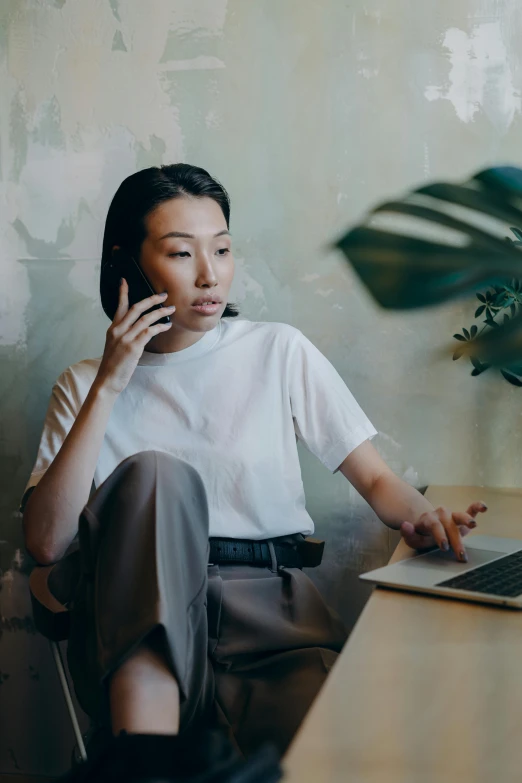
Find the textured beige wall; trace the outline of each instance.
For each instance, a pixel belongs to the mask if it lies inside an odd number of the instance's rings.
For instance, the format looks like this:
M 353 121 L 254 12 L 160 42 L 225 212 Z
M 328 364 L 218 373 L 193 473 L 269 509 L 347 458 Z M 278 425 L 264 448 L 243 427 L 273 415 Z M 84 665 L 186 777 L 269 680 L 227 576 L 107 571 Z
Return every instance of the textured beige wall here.
M 0 544 L 2 637 L 0 641 L 0 772 L 55 773 L 66 767 L 72 739 L 46 647 L 31 625 L 17 503 L 33 462 L 52 381 L 71 362 L 101 354 L 107 322 L 97 301 L 98 264 L 105 213 L 112 194 L 125 175 L 144 166 L 181 160 L 204 166 L 223 181 L 232 197 L 232 225 L 238 268 L 234 294 L 246 318 L 286 321 L 300 328 L 334 363 L 380 432 L 376 445 L 397 473 L 419 486 L 432 482 L 520 485 L 520 390 L 486 376 L 473 380 L 464 364 L 434 359 L 432 354 L 458 328 L 471 322 L 472 303 L 416 314 L 380 314 L 340 257 L 326 249 L 326 244 L 376 200 L 428 179 L 463 178 L 476 168 L 496 162 L 521 163 L 522 6 L 515 0 L 357 0 L 350 2 L 203 0 L 3 0 L 0 6 L 0 257 L 1 445 Z M 302 454 L 309 507 L 330 547 L 326 564 L 315 577 L 351 625 L 368 594 L 357 584 L 357 573 L 384 561 L 394 540 L 340 476 L 332 477 L 314 458 Z

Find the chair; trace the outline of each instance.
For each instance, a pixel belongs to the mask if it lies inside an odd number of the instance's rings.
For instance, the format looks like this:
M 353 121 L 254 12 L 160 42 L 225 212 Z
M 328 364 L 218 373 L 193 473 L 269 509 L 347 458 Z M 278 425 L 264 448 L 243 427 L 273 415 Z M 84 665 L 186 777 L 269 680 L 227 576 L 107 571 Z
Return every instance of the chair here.
M 60 580 L 56 580 L 57 572 L 53 573 L 54 566 L 36 566 L 31 573 L 29 583 L 34 622 L 37 630 L 48 639 L 74 732 L 80 756 L 83 762 L 87 761 L 87 752 L 72 699 L 59 642 L 68 639 L 70 627 L 70 613 L 67 605 L 73 590 L 74 581 L 78 572 L 79 560 L 79 551 L 74 551 L 60 562 Z

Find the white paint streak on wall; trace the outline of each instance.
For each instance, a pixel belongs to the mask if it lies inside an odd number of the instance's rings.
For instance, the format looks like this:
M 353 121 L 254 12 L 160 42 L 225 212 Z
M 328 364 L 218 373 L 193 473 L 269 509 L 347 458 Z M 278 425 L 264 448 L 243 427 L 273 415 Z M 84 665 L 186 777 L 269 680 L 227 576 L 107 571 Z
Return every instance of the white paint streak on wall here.
M 481 108 L 496 128 L 504 133 L 508 130 L 516 114 L 521 112 L 521 95 L 514 85 L 509 55 L 503 38 L 499 19 L 476 25 L 469 35 L 463 30 L 456 28 L 449 28 L 444 36 L 443 45 L 449 52 L 450 70 L 447 83 L 442 86 L 431 85 L 426 87 L 425 96 L 429 101 L 444 99 L 452 103 L 459 119 L 466 123 L 472 122 Z
M 187 70 L 212 70 L 225 68 L 225 64 L 218 58 L 213 56 L 206 56 L 202 55 L 191 59 L 179 60 L 170 60 L 168 63 L 161 67 L 161 70 L 172 71 L 176 70 L 180 71 Z
M 382 13 L 380 10 L 376 9 L 372 9 L 370 10 L 365 8 L 364 11 L 364 15 L 369 17 L 377 22 L 377 24 L 380 24 L 382 17 Z
M 174 3 L 166 0 L 171 9 L 172 17 L 172 28 L 182 33 L 197 31 L 199 36 L 203 38 L 221 33 L 225 24 L 227 9 L 227 0 L 197 0 L 178 0 Z M 147 12 L 147 24 L 150 16 Z
M 416 471 L 414 467 L 410 466 L 403 472 L 402 476 L 403 480 L 413 486 L 418 487 L 419 485 L 419 475 L 417 469 Z
M 248 271 L 249 267 L 243 258 L 239 258 L 235 255 L 235 272 L 230 294 L 229 301 L 232 301 L 240 305 L 252 297 L 256 300 L 262 303 L 260 313 L 268 312 L 268 307 L 265 294 L 263 287 Z
M 68 281 L 72 288 L 80 294 L 85 295 L 85 292 L 91 292 L 96 293 L 98 289 L 99 283 L 100 263 L 98 258 L 91 258 L 87 259 L 75 259 L 74 266 L 70 271 L 68 277 Z
M 401 445 L 394 439 L 389 435 L 383 431 L 379 431 L 379 437 L 398 450 L 402 449 L 401 448 Z
M 366 64 L 358 66 L 357 73 L 367 79 L 377 76 L 379 73 L 379 67 L 371 67 L 367 64 L 370 58 L 365 52 L 362 51 L 357 54 L 357 60 Z
M 212 129 L 220 127 L 222 123 L 221 119 L 216 110 L 212 109 L 207 112 L 205 119 L 205 124 L 208 129 Z
M 419 486 L 419 477 L 418 473 L 412 465 L 405 467 L 401 457 L 402 447 L 394 438 L 384 432 L 379 431 L 380 446 L 386 461 L 399 476 L 405 481 L 413 486 Z
M 4 263 L 13 256 L 13 243 L 16 247 L 17 236 L 11 226 L 18 214 L 18 196 L 16 184 L 4 180 L 0 185 L 0 213 L 2 217 L 2 224 L 0 228 L 0 258 L 2 262 L 0 293 L 0 345 L 6 346 L 18 344 L 20 347 L 26 343 L 26 329 L 23 314 L 24 305 L 29 296 L 29 287 L 25 269 L 20 264 Z
M 428 176 L 431 174 L 430 165 L 430 159 L 428 142 L 424 141 L 424 161 L 423 170 L 425 175 Z
M 378 75 L 380 69 L 376 68 L 371 68 L 363 67 L 358 69 L 358 74 L 363 76 L 364 78 L 369 79 Z
M 334 294 L 334 289 L 330 288 L 331 289 L 322 289 L 320 288 L 315 291 L 315 293 L 325 298 L 329 297 L 333 292 Z
M 307 274 L 300 278 L 301 283 L 302 282 L 309 283 L 314 281 L 320 278 L 320 274 L 316 273 L 310 273 L 312 274 Z
M 50 242 L 55 240 L 60 223 L 63 219 L 71 218 L 77 214 L 79 195 L 88 201 L 98 199 L 100 192 L 105 161 L 97 145 L 76 150 L 52 149 L 34 141 L 28 148 L 27 163 L 21 174 L 18 187 L 19 203 L 19 216 L 27 227 L 32 236 Z M 128 146 L 131 134 L 127 134 L 126 142 Z M 82 182 L 81 195 L 78 186 L 78 182 Z M 104 144 L 109 140 L 105 137 Z

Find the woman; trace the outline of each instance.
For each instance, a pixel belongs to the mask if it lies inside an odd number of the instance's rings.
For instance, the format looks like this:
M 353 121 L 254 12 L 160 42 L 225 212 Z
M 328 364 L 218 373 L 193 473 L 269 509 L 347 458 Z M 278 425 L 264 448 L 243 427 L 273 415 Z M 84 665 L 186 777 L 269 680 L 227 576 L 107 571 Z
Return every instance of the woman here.
M 170 739 L 211 724 L 228 727 L 239 749 L 247 756 L 267 737 L 283 752 L 347 638 L 339 618 L 327 608 L 303 570 L 303 538 L 313 532 L 313 523 L 306 511 L 296 446 L 298 438 L 333 472 L 341 471 L 388 526 L 399 529 L 409 546 L 451 548 L 464 560 L 463 537 L 485 506 L 476 502 L 465 513 L 433 508 L 423 496 L 392 473 L 369 441 L 377 433 L 331 364 L 299 331 L 289 325 L 236 320 L 227 300 L 234 272 L 229 225 L 230 205 L 225 189 L 205 171 L 183 163 L 138 171 L 123 182 L 110 205 L 104 234 L 100 289 L 103 308 L 111 320 L 102 359 L 80 361 L 63 372 L 53 389 L 36 462 L 25 492 L 24 529 L 27 549 L 39 564 L 60 562 L 78 531 L 83 572 L 75 594 L 68 658 L 80 704 L 99 724 L 110 726 L 113 735 Z M 125 277 L 137 264 L 156 293 L 129 306 L 129 287 Z M 88 499 L 92 481 L 97 491 Z M 170 323 L 157 322 L 167 313 Z

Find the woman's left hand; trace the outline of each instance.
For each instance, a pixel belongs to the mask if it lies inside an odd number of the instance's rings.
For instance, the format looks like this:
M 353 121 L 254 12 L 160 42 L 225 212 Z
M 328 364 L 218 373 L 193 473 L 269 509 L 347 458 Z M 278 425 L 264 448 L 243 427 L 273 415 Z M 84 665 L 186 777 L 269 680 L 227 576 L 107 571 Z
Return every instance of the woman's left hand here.
M 483 502 L 475 502 L 468 508 L 467 512 L 452 512 L 444 507 L 440 507 L 431 512 L 426 512 L 414 523 L 406 521 L 401 524 L 400 531 L 407 545 L 414 549 L 419 550 L 437 546 L 444 551 L 453 550 L 460 562 L 467 562 L 467 556 L 462 538 L 478 525 L 475 518 L 478 513 L 484 513 L 488 508 Z

